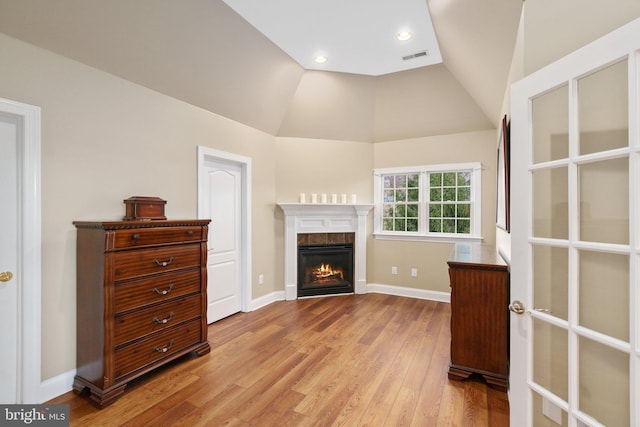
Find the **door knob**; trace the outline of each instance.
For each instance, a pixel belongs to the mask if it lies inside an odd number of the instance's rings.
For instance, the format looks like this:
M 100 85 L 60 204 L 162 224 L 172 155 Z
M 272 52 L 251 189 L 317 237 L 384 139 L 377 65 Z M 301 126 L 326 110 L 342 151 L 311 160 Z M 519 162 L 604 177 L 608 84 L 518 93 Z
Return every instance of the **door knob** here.
M 523 303 L 518 300 L 516 300 L 509 304 L 509 310 L 517 314 L 522 314 L 525 312 L 525 308 Z
M 8 272 L 1 272 L 0 275 L 0 282 L 6 282 L 10 281 L 13 277 L 13 275 L 12 273 L 7 271 Z

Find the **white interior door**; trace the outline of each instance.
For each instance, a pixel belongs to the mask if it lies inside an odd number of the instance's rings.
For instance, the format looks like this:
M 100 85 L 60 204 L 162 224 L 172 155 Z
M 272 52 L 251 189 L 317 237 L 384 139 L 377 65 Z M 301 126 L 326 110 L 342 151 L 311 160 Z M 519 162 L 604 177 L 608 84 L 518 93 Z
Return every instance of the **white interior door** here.
M 4 114 L 0 112 L 0 251 L 0 326 L 0 348 L 0 385 L 0 403 L 16 403 L 18 395 L 18 378 L 17 374 L 19 370 L 18 360 L 18 311 L 19 303 L 18 294 L 20 283 L 20 278 L 17 274 L 18 268 L 18 199 L 18 136 L 19 126 L 18 117 Z
M 207 321 L 211 323 L 238 312 L 242 310 L 242 253 L 241 249 L 242 233 L 242 170 L 240 165 L 213 159 L 209 159 L 205 164 L 204 195 L 204 216 L 212 219 L 209 229 L 207 270 L 208 278 L 207 296 L 208 300 Z
M 0 274 L 0 292 L 0 403 L 40 403 L 41 395 L 41 218 L 40 195 L 40 108 L 0 98 Z
M 512 426 L 639 426 L 640 378 L 640 181 L 640 102 L 639 98 L 640 66 L 640 19 L 620 29 L 529 76 L 513 85 L 511 98 L 512 112 L 512 185 L 511 346 L 510 405 Z

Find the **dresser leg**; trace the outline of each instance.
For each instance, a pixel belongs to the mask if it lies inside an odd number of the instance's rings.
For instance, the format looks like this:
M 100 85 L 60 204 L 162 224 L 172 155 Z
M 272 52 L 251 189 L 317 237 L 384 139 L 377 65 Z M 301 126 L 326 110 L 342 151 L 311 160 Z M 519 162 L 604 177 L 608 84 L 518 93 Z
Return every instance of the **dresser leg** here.
M 508 387 L 508 379 L 486 374 L 477 371 L 467 370 L 450 364 L 448 374 L 448 378 L 452 380 L 462 381 L 470 377 L 474 373 L 481 376 L 485 380 L 486 384 L 495 389 L 506 392 Z
M 466 370 L 460 369 L 451 365 L 449 366 L 448 377 L 449 379 L 454 380 L 461 381 L 467 379 L 473 372 Z
M 508 387 L 508 380 L 506 379 L 489 376 L 487 375 L 483 375 L 484 378 L 487 384 L 493 388 L 498 390 L 501 391 L 506 392 Z
M 120 384 L 117 386 L 104 391 L 95 386 L 91 383 L 81 378 L 76 377 L 73 384 L 73 391 L 80 395 L 88 395 L 89 398 L 92 404 L 101 409 L 113 403 L 124 393 L 127 383 Z
M 200 346 L 193 350 L 193 354 L 194 353 L 199 356 L 202 356 L 207 354 L 210 353 L 211 349 L 210 345 L 208 341 L 204 341 Z

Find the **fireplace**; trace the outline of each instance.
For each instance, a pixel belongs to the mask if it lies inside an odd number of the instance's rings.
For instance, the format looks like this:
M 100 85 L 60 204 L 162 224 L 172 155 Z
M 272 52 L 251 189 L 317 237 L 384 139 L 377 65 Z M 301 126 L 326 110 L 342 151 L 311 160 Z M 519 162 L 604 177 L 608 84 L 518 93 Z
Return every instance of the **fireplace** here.
M 338 293 L 349 293 L 362 294 L 366 293 L 366 229 L 367 215 L 374 205 L 366 204 L 324 204 L 278 203 L 285 215 L 284 258 L 285 300 L 294 300 L 300 296 L 298 284 L 299 272 L 298 266 L 299 260 L 298 248 L 306 246 L 319 246 L 342 245 L 350 246 L 352 251 L 351 282 L 351 290 L 342 290 Z
M 343 244 L 335 244 L 298 246 L 298 297 L 348 293 L 354 293 L 353 276 L 353 244 L 348 242 Z

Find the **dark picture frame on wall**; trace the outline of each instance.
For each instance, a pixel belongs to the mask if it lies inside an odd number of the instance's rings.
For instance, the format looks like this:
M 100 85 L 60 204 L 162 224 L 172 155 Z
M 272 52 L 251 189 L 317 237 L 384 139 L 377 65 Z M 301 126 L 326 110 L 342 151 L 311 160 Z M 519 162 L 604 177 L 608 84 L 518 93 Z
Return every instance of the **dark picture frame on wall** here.
M 496 226 L 506 231 L 510 232 L 510 178 L 510 122 L 506 115 L 502 118 L 498 146 L 497 173 L 497 189 L 496 196 L 497 200 L 496 213 Z

